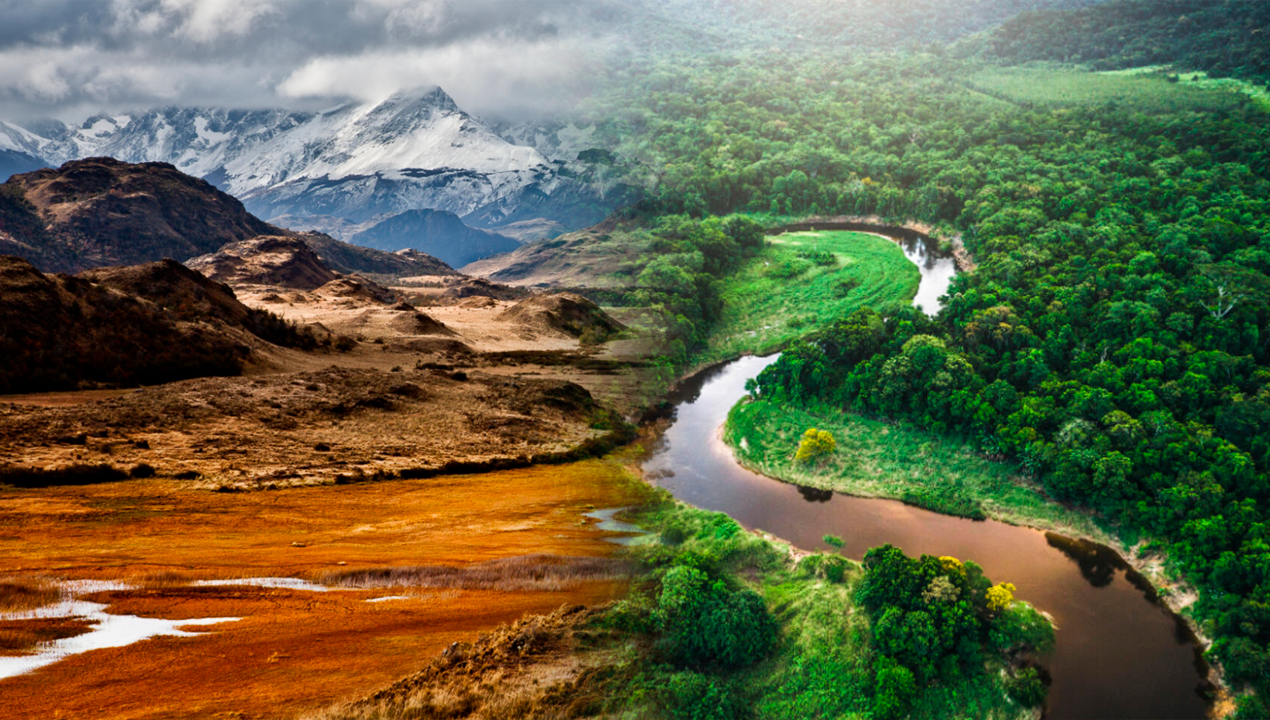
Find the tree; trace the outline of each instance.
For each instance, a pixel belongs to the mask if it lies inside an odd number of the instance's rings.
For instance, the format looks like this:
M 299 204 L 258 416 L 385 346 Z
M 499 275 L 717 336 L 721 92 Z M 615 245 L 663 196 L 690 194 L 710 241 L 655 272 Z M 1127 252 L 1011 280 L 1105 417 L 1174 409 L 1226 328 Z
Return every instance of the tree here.
M 1221 320 L 1231 313 L 1238 305 L 1246 301 L 1253 300 L 1264 302 L 1265 295 L 1270 291 L 1270 279 L 1256 271 L 1230 262 L 1224 262 L 1200 267 L 1200 273 L 1205 279 L 1209 287 L 1210 301 L 1200 303 L 1214 319 Z
M 804 433 L 795 457 L 796 462 L 803 463 L 809 463 L 832 453 L 836 447 L 836 442 L 830 432 L 811 428 Z
M 776 625 L 760 596 L 748 589 L 733 589 L 721 580 L 713 579 L 701 569 L 679 565 L 669 570 L 663 580 L 654 619 L 663 635 L 659 644 L 668 660 L 679 667 L 732 669 L 749 666 L 769 653 L 776 640 Z
M 1014 592 L 1017 588 L 1011 583 L 1000 583 L 988 589 L 986 594 L 987 600 L 987 607 L 990 612 L 999 613 L 1008 608 L 1014 600 Z

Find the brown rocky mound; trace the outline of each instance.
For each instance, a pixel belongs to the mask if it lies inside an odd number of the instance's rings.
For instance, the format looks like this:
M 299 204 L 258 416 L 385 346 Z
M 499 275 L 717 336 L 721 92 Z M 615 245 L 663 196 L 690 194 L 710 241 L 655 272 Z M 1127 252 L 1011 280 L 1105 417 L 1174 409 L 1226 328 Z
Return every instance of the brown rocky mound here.
M 473 297 L 464 299 L 457 303 L 458 307 L 477 309 L 484 309 L 496 307 L 499 302 L 493 298 L 481 296 L 483 297 Z
M 248 213 L 239 201 L 202 180 L 184 174 L 167 163 L 128 164 L 109 158 L 92 158 L 69 162 L 58 169 L 45 169 L 13 176 L 2 186 L 5 199 L 0 228 L 13 237 L 3 248 L 38 263 L 46 271 L 74 272 L 94 267 L 138 264 L 168 257 L 182 259 L 215 251 L 228 242 L 283 232 Z
M 98 268 L 80 273 L 77 277 L 136 296 L 142 297 L 175 313 L 183 320 L 206 319 L 214 318 L 232 325 L 242 325 L 251 314 L 251 310 L 241 303 L 228 285 L 213 281 L 173 260 L 164 260 L 140 265 Z
M 357 299 L 385 304 L 392 302 L 396 297 L 393 292 L 365 278 L 345 278 L 336 279 L 318 288 L 314 292 L 318 294 L 330 297 L 348 299 Z
M 234 285 L 269 285 L 304 290 L 314 290 L 338 279 L 338 275 L 324 264 L 309 246 L 298 238 L 273 235 L 263 235 L 225 245 L 214 253 L 195 258 L 186 263 L 192 269 L 199 271 L 210 279 Z
M 21 258 L 0 256 L 0 359 L 0 395 L 67 389 L 98 383 L 126 385 L 153 384 L 191 377 L 240 374 L 250 349 L 222 326 L 187 322 L 159 306 L 126 293 L 79 278 L 44 274 Z
M 626 328 L 611 317 L 592 301 L 582 296 L 570 293 L 549 294 L 533 296 L 513 306 L 499 315 L 500 320 L 517 322 L 540 331 L 563 333 L 576 338 L 586 338 L 602 341 Z
M 404 308 L 395 305 L 393 309 L 397 311 L 396 316 L 389 322 L 389 326 L 404 335 L 443 335 L 452 336 L 457 334 L 443 323 L 412 307 L 407 305 Z
M 459 299 L 477 297 L 484 297 L 499 300 L 519 300 L 529 296 L 529 291 L 522 288 L 518 288 L 489 281 L 482 278 L 464 277 L 462 280 L 450 286 L 444 293 L 444 297 Z
M 472 643 L 456 642 L 421 670 L 366 698 L 336 706 L 316 716 L 314 720 L 367 720 L 380 717 L 471 718 L 531 717 L 548 718 L 601 717 L 606 679 L 621 673 L 616 664 L 622 655 L 623 634 L 602 624 L 610 606 L 586 607 L 564 605 L 549 615 L 529 616 L 484 635 Z

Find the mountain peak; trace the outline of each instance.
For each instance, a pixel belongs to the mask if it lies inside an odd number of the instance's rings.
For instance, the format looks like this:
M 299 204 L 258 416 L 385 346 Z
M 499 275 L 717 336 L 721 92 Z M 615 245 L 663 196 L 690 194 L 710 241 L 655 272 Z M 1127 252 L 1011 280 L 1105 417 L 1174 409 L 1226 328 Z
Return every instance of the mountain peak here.
M 460 108 L 450 95 L 438 86 L 421 86 L 396 92 L 380 104 L 380 106 L 397 106 L 413 104 L 430 106 L 453 112 L 461 112 Z

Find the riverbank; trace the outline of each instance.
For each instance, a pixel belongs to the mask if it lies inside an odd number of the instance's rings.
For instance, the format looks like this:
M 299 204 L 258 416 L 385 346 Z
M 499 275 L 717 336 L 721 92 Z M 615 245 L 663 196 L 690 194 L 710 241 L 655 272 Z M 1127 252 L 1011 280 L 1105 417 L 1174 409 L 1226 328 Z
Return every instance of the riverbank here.
M 820 231 L 816 232 L 791 232 L 767 237 L 767 243 L 760 253 L 724 281 L 720 294 L 724 306 L 705 349 L 698 354 L 698 364 L 707 364 L 746 353 L 769 354 L 803 337 L 814 334 L 861 307 L 899 308 L 911 303 L 922 279 L 918 266 L 906 258 L 902 248 L 893 241 L 868 232 Z
M 990 576 L 1017 583 L 1019 597 L 1054 615 L 1060 643 L 1049 666 L 1056 680 L 1051 693 L 1051 717 L 1206 717 L 1210 706 L 1195 690 L 1206 686 L 1204 673 L 1196 672 L 1199 649 L 1182 619 L 1159 604 L 1151 587 L 1114 551 L 1096 543 L 1071 540 L 1062 535 L 994 521 L 979 522 L 932 512 L 891 500 L 859 498 L 771 479 L 741 467 L 719 434 L 730 409 L 745 395 L 744 383 L 773 360 L 749 356 L 715 369 L 682 384 L 674 420 L 645 466 L 649 479 L 691 505 L 726 513 L 748 528 L 758 530 L 808 550 L 824 550 L 823 535 L 833 534 L 845 541 L 844 553 L 859 559 L 869 547 L 892 543 L 913 554 L 949 555 L 978 561 Z
M 1013 465 L 979 456 L 960 442 L 931 433 L 828 408 L 807 410 L 762 400 L 739 402 L 731 411 L 721 436 L 742 466 L 769 477 L 802 486 L 836 491 L 859 497 L 895 499 L 933 511 L 973 519 L 990 519 L 1090 539 L 1104 544 L 1117 542 L 1115 536 L 1088 514 L 1061 506 Z M 804 431 L 811 426 L 832 433 L 837 445 L 834 452 L 817 462 L 801 465 L 792 458 Z
M 1091 513 L 1068 507 L 1049 497 L 1041 486 L 1011 463 L 982 457 L 955 440 L 900 424 L 887 423 L 831 408 L 799 409 L 760 400 L 745 400 L 733 407 L 719 437 L 742 467 L 776 481 L 858 497 L 893 500 L 949 515 L 994 521 L 1050 532 L 1110 548 L 1149 585 L 1153 596 L 1183 622 L 1204 651 L 1213 643 L 1189 612 L 1198 597 L 1196 590 L 1170 569 L 1166 558 L 1155 552 L 1144 552 L 1147 543 L 1126 537 Z M 832 433 L 837 444 L 835 451 L 815 464 L 800 464 L 793 459 L 803 432 L 812 427 Z M 1219 667 L 1207 665 L 1208 679 L 1218 690 L 1214 717 L 1223 717 L 1234 710 Z

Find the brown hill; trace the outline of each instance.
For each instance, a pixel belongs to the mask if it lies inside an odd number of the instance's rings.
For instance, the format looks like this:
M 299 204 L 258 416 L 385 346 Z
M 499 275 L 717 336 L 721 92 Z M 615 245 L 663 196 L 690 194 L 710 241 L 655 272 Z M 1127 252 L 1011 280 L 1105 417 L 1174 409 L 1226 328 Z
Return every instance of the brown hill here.
M 217 319 L 232 325 L 239 325 L 250 315 L 250 309 L 241 303 L 228 285 L 213 281 L 173 260 L 164 260 L 139 265 L 98 268 L 79 273 L 76 277 L 129 294 L 142 297 L 173 312 L 182 320 Z
M 86 384 L 104 383 L 123 385 L 154 384 L 192 377 L 239 374 L 250 352 L 248 346 L 220 325 L 182 321 L 171 312 L 155 304 L 83 278 L 43 274 L 24 259 L 0 255 L 0 358 L 0 394 L 69 389 Z
M 0 189 L 0 228 L 14 240 L 0 248 L 27 257 L 45 270 L 73 272 L 103 266 L 140 264 L 168 257 L 182 259 L 212 252 L 228 242 L 283 232 L 249 214 L 238 200 L 166 163 L 127 164 L 107 157 L 72 161 L 56 169 L 46 169 L 13 176 Z
M 393 292 L 365 278 L 353 278 L 343 277 L 330 282 L 316 289 L 315 294 L 333 298 L 352 299 L 358 299 L 381 304 L 387 304 L 392 302 L 397 298 Z
M 442 261 L 430 255 L 414 250 L 391 252 L 353 245 L 321 233 L 305 232 L 297 236 L 308 244 L 325 264 L 339 272 L 401 277 L 434 276 L 458 276 L 458 272 Z
M 651 256 L 650 239 L 639 234 L 614 231 L 608 223 L 590 229 L 530 243 L 508 253 L 477 261 L 462 267 L 460 272 L 498 282 L 523 287 L 574 287 L 605 288 L 629 284 L 632 277 L 647 264 Z
M 443 295 L 448 298 L 462 299 L 467 298 L 491 298 L 497 300 L 518 300 L 528 297 L 531 291 L 525 289 L 497 283 L 481 278 L 464 277 L 457 282 L 452 283 L 445 291 Z
M 316 346 L 317 340 L 312 332 L 285 321 L 273 313 L 244 305 L 228 285 L 213 281 L 171 259 L 141 265 L 101 268 L 80 273 L 77 277 L 120 292 L 145 299 L 164 309 L 179 321 L 221 323 L 242 329 L 277 345 L 310 349 Z
M 589 299 L 570 293 L 533 296 L 516 304 L 499 315 L 499 319 L 518 322 L 542 331 L 563 333 L 572 337 L 601 342 L 626 328 Z
M 213 280 L 235 285 L 251 284 L 276 286 L 304 290 L 314 290 L 341 277 L 325 265 L 314 251 L 303 241 L 295 237 L 265 235 L 227 244 L 214 253 L 194 258 L 187 262 L 188 267 L 201 273 Z

